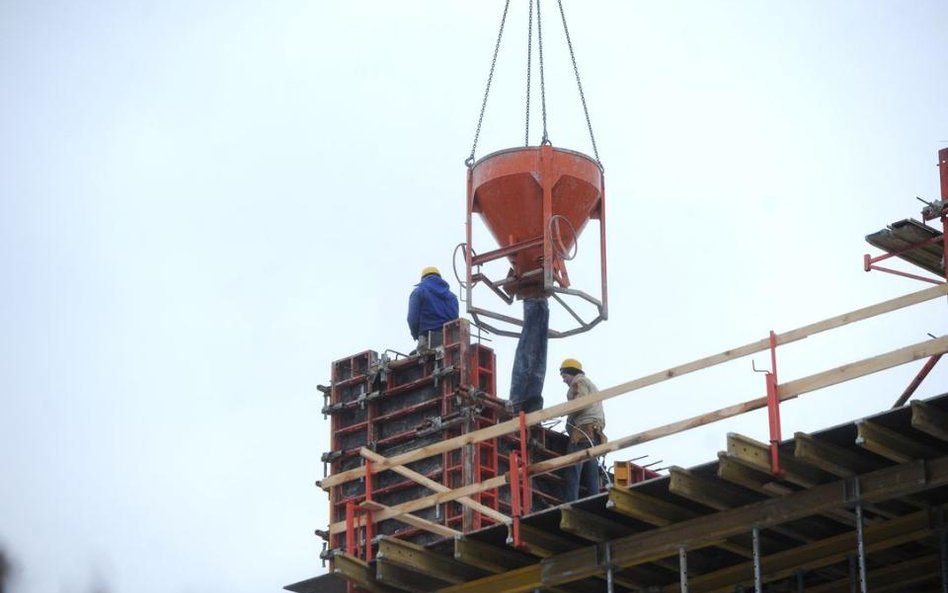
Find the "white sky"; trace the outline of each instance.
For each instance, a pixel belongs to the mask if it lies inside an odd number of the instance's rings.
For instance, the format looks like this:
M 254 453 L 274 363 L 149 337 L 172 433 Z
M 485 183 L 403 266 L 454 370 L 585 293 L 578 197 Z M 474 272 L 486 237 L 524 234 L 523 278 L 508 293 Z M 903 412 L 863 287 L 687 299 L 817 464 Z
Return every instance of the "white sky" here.
M 66 2 L 9 0 L 0 4 L 0 443 L 0 541 L 16 564 L 13 593 L 269 591 L 322 572 L 314 529 L 327 525 L 328 498 L 314 487 L 329 440 L 316 385 L 328 381 L 331 361 L 367 349 L 410 349 L 405 313 L 408 292 L 425 264 L 450 270 L 452 250 L 464 239 L 465 168 L 503 3 L 470 1 L 362 2 Z M 865 235 L 899 219 L 918 216 L 917 196 L 938 199 L 936 152 L 947 144 L 948 3 L 941 0 L 805 0 L 801 2 L 573 0 L 565 6 L 607 181 L 610 319 L 590 333 L 551 344 L 546 402 L 564 401 L 554 365 L 565 356 L 580 358 L 599 387 L 608 386 L 928 286 L 861 269 Z M 763 394 L 763 380 L 746 361 L 606 403 L 610 437 L 616 437 Z M 780 350 L 781 382 L 945 333 L 944 301 Z M 783 431 L 814 430 L 891 406 L 922 362 L 785 404 Z M 522 143 L 525 0 L 514 0 L 478 154 Z M 544 3 L 550 138 L 556 146 L 591 152 L 553 3 Z M 748 418 L 635 448 L 618 456 L 686 466 L 712 460 L 730 429 L 766 440 L 766 416 Z M 508 386 L 514 341 L 495 339 L 502 396 Z M 576 286 L 595 291 L 595 268 L 578 264 L 570 270 Z M 919 398 L 944 392 L 946 373 L 940 368 L 920 389 Z M 595 252 L 595 236 L 579 243 L 585 257 Z

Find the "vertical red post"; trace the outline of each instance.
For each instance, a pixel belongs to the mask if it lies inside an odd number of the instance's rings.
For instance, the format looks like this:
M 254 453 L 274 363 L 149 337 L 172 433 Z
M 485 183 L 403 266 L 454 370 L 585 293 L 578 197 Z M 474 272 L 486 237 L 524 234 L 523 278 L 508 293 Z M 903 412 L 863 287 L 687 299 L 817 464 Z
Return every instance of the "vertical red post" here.
M 768 414 L 770 433 L 771 472 L 779 477 L 783 472 L 779 465 L 779 444 L 781 440 L 781 432 L 778 389 L 776 357 L 776 334 L 771 330 L 769 335 L 771 358 L 771 371 L 765 374 L 767 393 Z
M 522 410 L 519 414 L 520 430 L 520 457 L 523 465 L 520 472 L 521 478 L 522 506 L 523 514 L 530 514 L 532 505 L 532 494 L 530 484 L 530 478 L 527 469 L 529 463 L 528 446 L 529 430 L 526 424 L 525 414 Z
M 370 562 L 373 558 L 372 540 L 374 536 L 373 529 L 373 519 L 371 510 L 366 510 L 365 513 L 366 518 L 365 531 L 366 547 L 365 560 Z M 365 459 L 365 501 L 372 501 L 372 461 Z
M 355 517 L 355 503 L 351 500 L 346 503 L 346 553 L 350 556 L 355 556 L 356 551 L 355 540 L 355 527 L 354 523 Z
M 514 450 L 510 452 L 509 462 L 510 470 L 510 481 L 509 479 L 511 498 L 511 513 L 513 520 L 512 526 L 513 538 L 513 546 L 517 549 L 520 545 L 520 531 L 521 501 L 519 461 L 518 451 Z

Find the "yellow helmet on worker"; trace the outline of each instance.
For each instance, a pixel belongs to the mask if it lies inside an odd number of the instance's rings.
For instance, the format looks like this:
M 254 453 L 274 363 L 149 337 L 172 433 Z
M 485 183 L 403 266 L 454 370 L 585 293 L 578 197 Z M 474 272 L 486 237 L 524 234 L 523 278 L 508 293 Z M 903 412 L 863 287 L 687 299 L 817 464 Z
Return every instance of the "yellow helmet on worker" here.
M 432 274 L 440 276 L 440 272 L 438 268 L 434 266 L 427 266 L 422 269 L 421 274 L 421 278 L 425 277 Z
M 577 360 L 572 358 L 564 359 L 560 366 L 560 372 L 570 369 L 578 371 L 582 371 L 582 364 Z

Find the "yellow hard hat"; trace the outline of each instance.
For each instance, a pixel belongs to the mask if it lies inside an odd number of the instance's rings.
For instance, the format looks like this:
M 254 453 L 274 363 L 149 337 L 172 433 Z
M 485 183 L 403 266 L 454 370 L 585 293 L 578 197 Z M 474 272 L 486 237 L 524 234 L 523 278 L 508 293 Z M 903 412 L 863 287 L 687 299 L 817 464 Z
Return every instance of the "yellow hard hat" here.
M 582 370 L 582 365 L 577 359 L 568 358 L 564 359 L 560 366 L 560 370 L 569 369 Z
M 437 267 L 433 266 L 428 266 L 422 269 L 421 275 L 421 279 L 429 275 L 434 274 L 440 276 L 440 272 Z

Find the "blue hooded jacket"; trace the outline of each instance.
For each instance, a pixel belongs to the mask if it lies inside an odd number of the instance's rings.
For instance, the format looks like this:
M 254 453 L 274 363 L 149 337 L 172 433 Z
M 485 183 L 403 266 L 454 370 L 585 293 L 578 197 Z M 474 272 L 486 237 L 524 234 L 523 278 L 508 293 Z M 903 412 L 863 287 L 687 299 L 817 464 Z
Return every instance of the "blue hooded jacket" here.
M 459 318 L 459 306 L 457 298 L 451 291 L 448 283 L 436 274 L 429 274 L 422 279 L 420 283 L 416 285 L 409 298 L 409 306 L 407 319 L 411 334 L 413 339 L 426 332 L 434 330 L 441 331 L 444 323 Z

